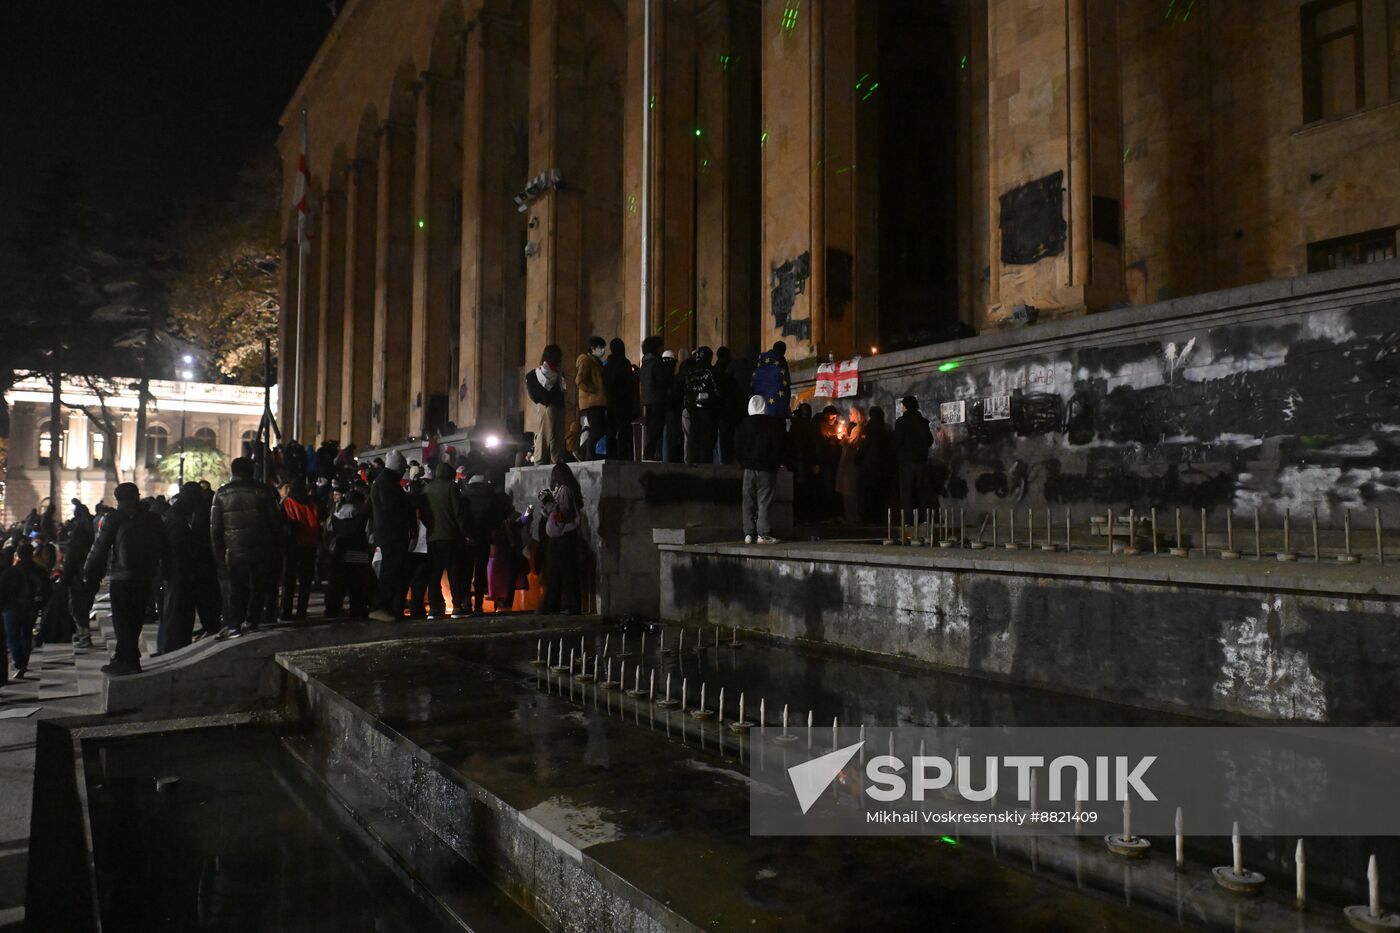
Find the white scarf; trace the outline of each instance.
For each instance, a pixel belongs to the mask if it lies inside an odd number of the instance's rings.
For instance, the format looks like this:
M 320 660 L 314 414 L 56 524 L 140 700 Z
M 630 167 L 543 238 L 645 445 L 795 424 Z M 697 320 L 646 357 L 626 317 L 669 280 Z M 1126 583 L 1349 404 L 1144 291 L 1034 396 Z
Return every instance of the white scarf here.
M 549 368 L 546 363 L 541 363 L 535 371 L 538 381 L 543 389 L 547 391 L 552 390 L 556 384 L 563 390 L 568 390 L 562 372 Z

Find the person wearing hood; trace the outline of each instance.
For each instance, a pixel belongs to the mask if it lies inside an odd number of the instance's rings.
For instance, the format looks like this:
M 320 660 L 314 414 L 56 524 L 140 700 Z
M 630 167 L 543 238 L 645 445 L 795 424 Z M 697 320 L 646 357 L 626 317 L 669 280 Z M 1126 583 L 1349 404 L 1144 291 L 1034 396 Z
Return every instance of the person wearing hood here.
M 711 349 L 705 345 L 695 351 L 687 371 L 682 418 L 684 438 L 684 462 L 688 464 L 708 464 L 712 462 L 721 403 L 720 393 L 711 364 Z
M 472 518 L 472 536 L 467 549 L 472 588 L 471 613 L 478 615 L 483 614 L 489 585 L 488 575 L 492 541 L 495 530 L 511 513 L 511 503 L 509 497 L 497 491 L 493 484 L 483 474 L 475 474 L 468 481 L 462 494 Z M 467 606 L 464 602 L 458 604 L 463 610 Z
M 417 539 L 417 516 L 407 493 L 400 483 L 407 466 L 400 451 L 392 450 L 386 458 L 384 468 L 374 480 L 370 493 L 374 541 L 381 555 L 375 609 L 368 618 L 383 622 L 396 622 L 402 619 L 408 582 L 408 557 Z
M 626 355 L 625 344 L 621 338 L 613 338 L 609 345 L 609 354 L 604 369 L 604 384 L 607 406 L 607 458 L 612 459 L 633 460 L 633 424 L 640 413 L 638 397 L 638 377 L 636 368 Z
M 791 393 L 789 369 L 786 357 L 786 343 L 780 340 L 775 342 L 770 350 L 760 355 L 754 369 L 751 379 L 751 393 L 765 398 L 766 414 L 772 416 L 787 417 L 791 403 Z
M 674 356 L 668 359 L 663 358 L 661 337 L 653 335 L 644 339 L 642 347 L 643 351 L 640 375 L 640 399 L 642 410 L 643 432 L 643 459 L 653 461 L 660 460 L 662 442 L 674 379 Z
M 290 539 L 283 558 L 280 615 L 281 620 L 304 620 L 307 616 L 311 585 L 320 537 L 320 511 L 317 503 L 308 490 L 305 478 L 298 476 L 292 480 L 288 495 L 282 500 L 282 509 L 290 529 Z M 294 593 L 296 597 L 295 612 L 293 608 Z
M 437 618 L 445 616 L 445 604 L 441 587 L 442 578 L 446 573 L 455 613 L 465 615 L 469 597 L 463 577 L 472 529 L 472 518 L 466 500 L 455 485 L 453 466 L 439 462 L 434 471 L 434 478 L 427 484 L 423 494 L 426 514 L 428 567 L 427 594 L 430 613 Z
M 170 509 L 161 517 L 169 549 L 169 559 L 163 564 L 164 594 L 157 631 L 157 653 L 165 654 L 186 646 L 192 642 L 196 602 L 196 576 L 193 565 L 197 559 L 192 545 L 194 516 L 202 501 L 202 492 L 196 483 L 188 482 L 182 486 Z
M 550 344 L 543 349 L 540 364 L 525 376 L 527 394 L 534 408 L 531 425 L 536 436 L 532 462 L 536 465 L 545 465 L 561 461 L 565 451 L 564 421 L 567 383 L 561 371 L 562 351 L 558 345 Z
M 210 514 L 210 536 L 216 562 L 226 573 L 228 591 L 221 638 L 232 638 L 256 629 L 264 614 L 270 580 L 275 582 L 285 524 L 276 493 L 271 486 L 254 478 L 254 464 L 251 459 L 239 457 L 231 463 L 232 478 L 215 493 Z
M 69 527 L 69 533 L 63 555 L 63 579 L 66 585 L 70 612 L 74 625 L 73 643 L 80 649 L 92 647 L 90 623 L 91 610 L 95 594 L 86 584 L 82 577 L 83 567 L 95 539 L 95 525 L 91 513 L 83 503 L 73 499 L 74 514 Z
M 747 416 L 737 429 L 735 439 L 736 457 L 743 470 L 742 493 L 742 522 L 745 543 L 775 544 L 778 540 L 772 536 L 770 512 L 777 486 L 777 474 L 784 457 L 785 427 L 783 418 L 766 414 L 767 402 L 764 396 L 755 395 L 750 398 Z
M 595 335 L 589 338 L 586 352 L 579 355 L 576 361 L 576 380 L 580 429 L 577 456 L 581 462 L 597 458 L 596 447 L 606 434 L 606 425 L 608 412 L 603 359 L 607 351 L 607 345 L 603 338 Z
M 84 580 L 94 590 L 104 577 L 110 575 L 109 593 L 111 617 L 117 641 L 113 661 L 101 669 L 105 673 L 118 676 L 141 671 L 139 640 L 153 586 L 163 562 L 168 559 L 168 546 L 161 520 L 141 507 L 139 488 L 133 483 L 121 483 L 114 489 L 118 507 L 105 516 L 84 567 Z M 251 462 L 244 460 L 248 468 L 251 473 Z

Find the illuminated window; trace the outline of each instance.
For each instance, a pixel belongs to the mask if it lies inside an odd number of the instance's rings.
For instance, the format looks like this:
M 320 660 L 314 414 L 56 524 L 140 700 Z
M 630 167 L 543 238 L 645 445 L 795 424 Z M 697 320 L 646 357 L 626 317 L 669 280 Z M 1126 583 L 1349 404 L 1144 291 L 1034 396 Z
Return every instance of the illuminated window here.
M 192 437 L 199 445 L 211 449 L 217 449 L 217 434 L 213 428 L 204 427 L 195 431 Z
M 53 439 L 52 421 L 46 421 L 40 424 L 38 443 L 38 461 L 41 466 L 49 465 L 51 457 L 55 455 Z M 56 455 L 61 459 L 64 453 L 66 438 L 66 432 L 62 432 L 58 438 Z
M 1397 257 L 1397 227 L 1392 227 L 1313 243 L 1308 245 L 1308 272 L 1327 271 L 1391 259 Z
M 247 430 L 242 433 L 241 438 L 241 456 L 245 458 L 251 458 L 254 456 L 256 432 L 252 430 Z
M 1309 122 L 1342 115 L 1384 102 L 1400 93 L 1396 72 L 1400 51 L 1400 4 L 1392 0 L 1314 0 L 1301 7 L 1302 69 L 1304 84 L 1304 121 Z
M 89 432 L 89 450 L 91 463 L 95 467 L 104 467 L 110 464 L 114 451 L 109 450 L 105 433 L 93 427 Z
M 153 469 L 165 456 L 168 450 L 170 434 L 165 427 L 158 425 L 152 425 L 147 428 L 146 439 L 146 466 Z

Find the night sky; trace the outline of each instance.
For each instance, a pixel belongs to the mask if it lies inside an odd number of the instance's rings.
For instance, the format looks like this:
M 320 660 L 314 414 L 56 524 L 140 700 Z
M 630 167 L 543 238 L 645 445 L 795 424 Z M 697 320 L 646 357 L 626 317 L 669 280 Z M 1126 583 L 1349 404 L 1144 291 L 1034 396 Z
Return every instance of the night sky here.
M 218 195 L 250 156 L 275 141 L 279 116 L 333 21 L 326 0 L 6 0 L 0 13 L 0 237 L 9 234 L 46 162 L 69 158 L 83 170 L 94 206 L 117 212 L 174 209 L 197 194 Z

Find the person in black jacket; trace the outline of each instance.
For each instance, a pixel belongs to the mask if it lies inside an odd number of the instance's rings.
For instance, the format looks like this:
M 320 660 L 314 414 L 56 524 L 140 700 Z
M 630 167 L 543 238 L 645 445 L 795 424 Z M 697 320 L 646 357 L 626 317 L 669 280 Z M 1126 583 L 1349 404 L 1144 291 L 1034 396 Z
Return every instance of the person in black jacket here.
M 682 417 L 684 434 L 684 462 L 688 464 L 708 464 L 712 462 L 722 398 L 711 364 L 711 349 L 704 345 L 696 350 L 687 369 L 684 391 L 684 405 Z
M 540 365 L 525 376 L 527 393 L 534 407 L 534 414 L 531 423 L 535 436 L 533 463 L 539 465 L 561 462 L 566 450 L 564 423 L 567 384 L 561 370 L 562 350 L 556 345 L 551 344 L 543 348 Z
M 473 528 L 468 546 L 468 560 L 472 583 L 471 612 L 476 615 L 484 614 L 484 606 L 488 593 L 488 574 L 491 544 L 495 530 L 510 515 L 511 505 L 509 497 L 497 491 L 484 475 L 476 474 L 469 479 L 461 493 L 469 511 Z M 465 614 L 466 605 L 457 607 Z
M 83 579 L 83 567 L 95 539 L 95 529 L 93 517 L 85 505 L 74 498 L 74 515 L 69 527 L 69 535 L 63 551 L 63 577 L 67 590 L 70 614 L 74 624 L 73 642 L 77 648 L 91 648 L 90 617 L 94 594 Z
M 216 562 L 225 570 L 227 581 L 226 609 L 220 638 L 231 638 L 256 629 L 266 607 L 266 592 L 279 564 L 285 524 L 276 493 L 271 486 L 254 480 L 254 462 L 241 456 L 231 463 L 232 479 L 215 493 L 210 514 L 210 536 Z
M 105 515 L 84 569 L 84 578 L 90 587 L 96 588 L 105 574 L 110 576 L 109 591 L 112 621 L 117 642 L 113 661 L 101 669 L 105 674 L 120 675 L 140 673 L 139 638 L 153 585 L 168 554 L 168 547 L 161 519 L 141 508 L 139 488 L 133 483 L 121 483 L 115 489 L 117 508 Z
M 908 396 L 899 401 L 903 411 L 897 418 L 894 431 L 894 452 L 898 467 L 899 505 L 902 514 L 920 506 L 923 476 L 927 466 L 929 448 L 933 445 L 933 438 L 927 419 L 920 414 L 918 398 Z
M 771 533 L 770 511 L 777 484 L 777 472 L 784 459 L 785 427 L 783 418 L 765 414 L 767 406 L 764 396 L 755 395 L 750 398 L 747 416 L 737 429 L 735 440 L 737 460 L 743 468 L 742 501 L 742 518 L 745 543 L 777 543 Z
M 413 504 L 400 483 L 406 466 L 403 455 L 396 450 L 388 453 L 384 468 L 374 480 L 370 493 L 374 542 L 381 555 L 375 610 L 368 615 L 370 619 L 383 622 L 396 622 L 402 619 L 408 582 L 408 556 L 417 538 L 417 517 Z
M 367 610 L 372 576 L 371 565 L 371 551 L 368 539 L 370 512 L 362 487 L 348 488 L 344 481 L 337 481 L 332 494 L 331 516 L 326 522 L 324 539 L 328 555 L 329 566 L 324 615 L 328 618 L 340 617 L 343 602 L 347 597 L 350 616 L 363 616 Z
M 194 538 L 193 522 L 195 514 L 202 505 L 202 491 L 196 483 L 190 482 L 183 485 L 171 508 L 162 518 L 171 558 L 164 564 L 164 597 L 157 632 L 157 649 L 162 655 L 191 644 L 195 616 L 197 579 L 194 566 L 198 559 Z
M 643 352 L 640 376 L 640 397 L 642 409 L 643 433 L 643 459 L 655 461 L 660 459 L 661 447 L 674 381 L 674 360 L 663 359 L 661 337 L 653 335 L 643 340 Z
M 892 478 L 892 439 L 883 408 L 876 406 L 871 408 L 860 433 L 859 444 L 855 453 L 858 482 L 859 512 L 862 522 L 879 524 L 884 522 L 890 497 L 889 492 L 898 482 Z
M 34 623 L 39 610 L 48 600 L 50 585 L 48 574 L 36 560 L 34 546 L 28 542 L 22 542 L 16 550 L 13 565 L 6 568 L 0 576 L 0 612 L 3 616 L 5 643 L 16 670 L 16 676 L 22 678 L 27 671 L 32 645 Z M 8 664 L 0 665 L 0 683 L 8 682 Z
M 638 370 L 626 356 L 625 343 L 621 338 L 613 338 L 609 345 L 609 353 L 604 370 L 604 383 L 608 409 L 607 422 L 607 459 L 633 460 L 633 425 L 640 412 L 638 390 Z

